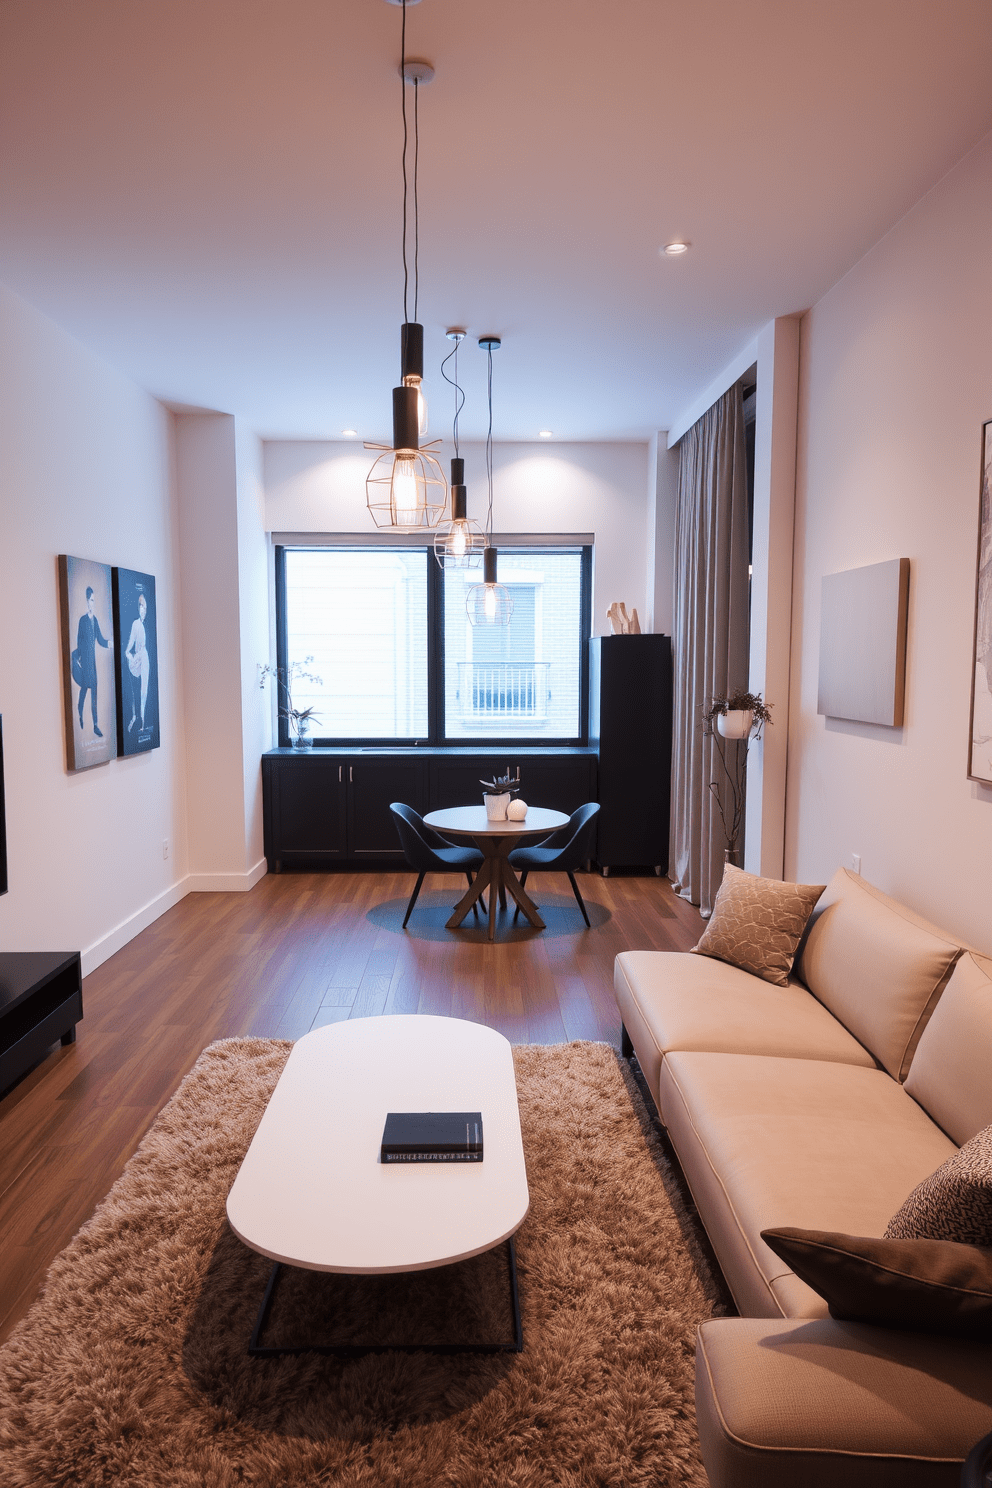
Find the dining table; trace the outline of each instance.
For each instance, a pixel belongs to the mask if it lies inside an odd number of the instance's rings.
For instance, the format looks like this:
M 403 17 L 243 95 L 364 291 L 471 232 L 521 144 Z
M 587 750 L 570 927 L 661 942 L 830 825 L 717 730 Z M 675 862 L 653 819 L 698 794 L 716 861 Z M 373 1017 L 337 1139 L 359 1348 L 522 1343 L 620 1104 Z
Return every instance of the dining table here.
M 514 900 L 534 929 L 545 929 L 545 924 L 536 906 L 526 893 L 509 860 L 509 854 L 521 838 L 548 836 L 568 824 L 569 816 L 553 809 L 529 806 L 524 819 L 490 819 L 484 805 L 445 808 L 428 813 L 424 818 L 425 824 L 447 838 L 467 837 L 472 839 L 483 854 L 483 862 L 471 886 L 456 905 L 445 926 L 450 929 L 458 928 L 488 887 L 489 891 L 488 940 L 495 940 L 497 901 L 506 893 Z

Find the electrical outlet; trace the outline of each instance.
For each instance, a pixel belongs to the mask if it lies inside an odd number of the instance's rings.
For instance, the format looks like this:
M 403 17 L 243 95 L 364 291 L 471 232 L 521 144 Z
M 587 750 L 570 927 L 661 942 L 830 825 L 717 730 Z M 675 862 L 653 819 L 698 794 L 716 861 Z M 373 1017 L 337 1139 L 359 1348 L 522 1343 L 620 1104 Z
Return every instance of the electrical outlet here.
M 854 872 L 860 875 L 861 873 L 861 855 L 857 853 L 852 853 L 850 865 Z
M 164 860 L 168 860 L 170 853 L 170 844 L 168 839 L 163 839 L 162 844 L 162 856 Z

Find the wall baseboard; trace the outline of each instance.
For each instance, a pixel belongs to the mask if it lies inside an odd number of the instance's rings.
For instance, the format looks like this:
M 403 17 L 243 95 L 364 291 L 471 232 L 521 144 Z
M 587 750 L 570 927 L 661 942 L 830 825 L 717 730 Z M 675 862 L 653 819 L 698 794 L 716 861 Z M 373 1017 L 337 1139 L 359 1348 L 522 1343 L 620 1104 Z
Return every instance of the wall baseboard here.
M 82 951 L 81 959 L 83 977 L 88 975 L 189 894 L 195 892 L 246 892 L 253 888 L 267 872 L 267 861 L 263 858 L 248 872 L 241 874 L 189 874 L 149 902 L 104 936 Z

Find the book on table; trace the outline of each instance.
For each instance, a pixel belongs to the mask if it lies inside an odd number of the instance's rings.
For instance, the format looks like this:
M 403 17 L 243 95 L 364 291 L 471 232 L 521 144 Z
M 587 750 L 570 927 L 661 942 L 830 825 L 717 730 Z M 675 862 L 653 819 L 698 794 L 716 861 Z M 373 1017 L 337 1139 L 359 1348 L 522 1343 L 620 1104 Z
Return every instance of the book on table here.
M 481 1111 L 468 1112 L 391 1112 L 387 1114 L 381 1145 L 381 1163 L 460 1162 L 481 1162 L 483 1158 L 483 1127 Z

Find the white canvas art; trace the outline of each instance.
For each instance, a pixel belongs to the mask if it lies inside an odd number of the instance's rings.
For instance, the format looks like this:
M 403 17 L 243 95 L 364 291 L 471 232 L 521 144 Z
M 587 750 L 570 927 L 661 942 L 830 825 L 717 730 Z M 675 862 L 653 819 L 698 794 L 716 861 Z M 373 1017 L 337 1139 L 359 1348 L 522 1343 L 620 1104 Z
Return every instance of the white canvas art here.
M 992 420 L 983 427 L 982 462 L 974 660 L 969 777 L 992 784 L 992 498 L 989 493 L 992 486 Z

